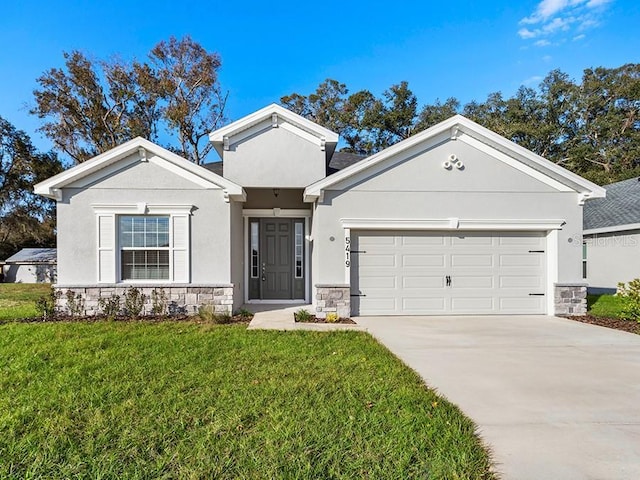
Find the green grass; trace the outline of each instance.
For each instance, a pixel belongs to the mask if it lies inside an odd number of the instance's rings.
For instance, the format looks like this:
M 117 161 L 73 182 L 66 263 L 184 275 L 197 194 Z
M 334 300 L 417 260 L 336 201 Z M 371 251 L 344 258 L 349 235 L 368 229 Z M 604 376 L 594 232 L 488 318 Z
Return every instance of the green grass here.
M 490 479 L 488 455 L 474 433 L 474 426 L 458 409 L 424 386 L 419 377 L 364 332 L 279 332 L 247 331 L 244 327 L 189 323 L 100 322 L 93 323 L 0 324 L 0 478 L 257 478 L 476 479 Z
M 37 315 L 35 307 L 35 302 L 40 296 L 47 295 L 50 290 L 50 284 L 34 284 L 12 283 L 0 283 L 0 321 L 33 317 Z
M 604 294 L 602 295 L 587 295 L 587 304 L 589 313 L 595 316 L 614 318 L 624 318 L 624 315 L 622 311 L 624 306 L 624 297 Z

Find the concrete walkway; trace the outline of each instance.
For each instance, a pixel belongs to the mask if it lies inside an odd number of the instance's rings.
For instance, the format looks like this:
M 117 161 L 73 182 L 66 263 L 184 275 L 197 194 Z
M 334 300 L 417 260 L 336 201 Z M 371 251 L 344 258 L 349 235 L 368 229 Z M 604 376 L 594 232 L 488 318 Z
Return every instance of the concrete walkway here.
M 287 304 L 282 305 L 264 304 L 251 304 L 241 307 L 253 312 L 254 316 L 247 329 L 278 330 L 302 330 L 325 331 L 348 330 L 364 330 L 362 326 L 351 324 L 308 323 L 296 323 L 294 320 L 294 314 L 297 310 L 304 309 L 310 312 L 314 312 L 314 307 L 310 305 L 299 304 L 295 305 Z
M 456 404 L 479 425 L 481 435 L 493 450 L 496 469 L 507 480 L 585 480 L 640 480 L 640 336 L 559 318 L 540 316 L 492 317 L 360 317 L 356 320 L 443 395 Z

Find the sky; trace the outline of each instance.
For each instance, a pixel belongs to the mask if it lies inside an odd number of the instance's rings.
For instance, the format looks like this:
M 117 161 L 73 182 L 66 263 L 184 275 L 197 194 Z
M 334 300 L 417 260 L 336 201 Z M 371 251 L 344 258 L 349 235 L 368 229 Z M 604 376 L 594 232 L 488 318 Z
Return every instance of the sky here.
M 226 114 L 234 121 L 291 93 L 309 94 L 327 77 L 345 83 L 352 93 L 365 88 L 378 95 L 392 85 L 406 80 L 422 105 L 456 96 L 462 103 L 485 100 L 489 93 L 499 91 L 509 97 L 522 85 L 535 87 L 550 70 L 560 69 L 579 81 L 584 69 L 601 66 L 611 67 L 640 62 L 640 3 L 636 0 L 514 0 L 436 2 L 427 0 L 398 2 L 331 0 L 316 2 L 297 0 L 228 2 L 193 0 L 83 1 L 79 0 L 9 1 L 1 9 L 0 26 L 0 115 L 29 134 L 40 150 L 50 149 L 52 144 L 37 131 L 42 121 L 29 114 L 37 78 L 50 68 L 63 66 L 63 52 L 79 50 L 94 59 L 144 60 L 148 52 L 161 40 L 189 35 L 209 51 L 221 54 L 220 86 L 230 94 Z

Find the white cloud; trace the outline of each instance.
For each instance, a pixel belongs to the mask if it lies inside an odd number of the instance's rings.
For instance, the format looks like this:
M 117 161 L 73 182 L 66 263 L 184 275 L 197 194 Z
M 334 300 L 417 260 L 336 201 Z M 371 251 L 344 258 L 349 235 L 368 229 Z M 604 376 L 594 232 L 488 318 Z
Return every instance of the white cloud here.
M 550 55 L 546 55 L 542 57 L 542 60 L 547 63 L 551 61 L 553 57 Z
M 544 77 L 542 76 L 536 75 L 531 77 L 530 77 L 522 81 L 522 85 L 528 86 L 530 85 L 537 84 L 541 81 L 542 81 Z
M 530 15 L 521 19 L 519 23 L 523 26 L 517 33 L 523 40 L 535 39 L 540 37 L 564 37 L 559 39 L 561 42 L 571 37 L 571 31 L 584 31 L 599 25 L 601 17 L 607 6 L 615 0 L 541 0 L 537 5 L 535 11 Z M 533 43 L 538 46 L 544 46 L 551 43 L 542 42 L 542 38 Z
M 572 40 L 574 41 L 578 41 L 583 39 L 587 36 L 585 34 L 582 34 L 574 36 Z
M 534 45 L 538 47 L 543 47 L 551 45 L 551 42 L 545 39 L 541 39 L 535 42 L 534 41 Z

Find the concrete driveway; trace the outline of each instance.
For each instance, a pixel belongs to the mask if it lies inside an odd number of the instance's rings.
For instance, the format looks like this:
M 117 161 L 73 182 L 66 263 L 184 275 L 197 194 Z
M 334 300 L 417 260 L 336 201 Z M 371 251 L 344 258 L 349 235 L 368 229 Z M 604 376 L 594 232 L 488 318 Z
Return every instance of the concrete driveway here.
M 554 317 L 538 316 L 480 316 L 476 317 L 360 317 L 356 320 L 408 365 L 418 372 L 428 384 L 456 404 L 479 425 L 481 435 L 493 451 L 497 471 L 507 480 L 640 479 L 640 336 Z

